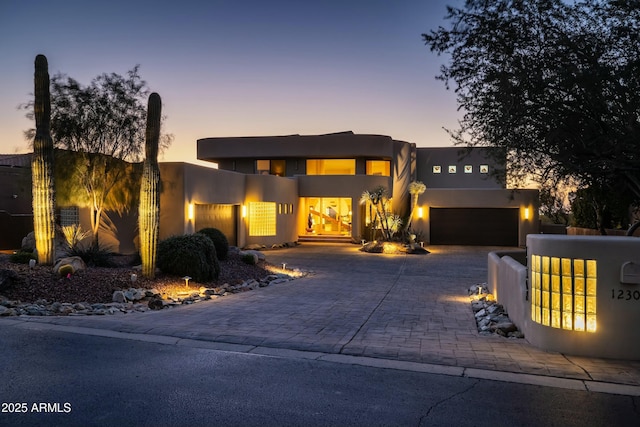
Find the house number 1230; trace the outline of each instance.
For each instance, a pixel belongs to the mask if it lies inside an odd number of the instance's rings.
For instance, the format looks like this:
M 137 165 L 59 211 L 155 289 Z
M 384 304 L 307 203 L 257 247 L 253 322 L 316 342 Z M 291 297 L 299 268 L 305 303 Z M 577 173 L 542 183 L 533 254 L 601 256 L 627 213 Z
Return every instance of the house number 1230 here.
M 630 290 L 616 289 L 611 289 L 611 298 L 621 300 L 640 300 L 640 290 L 636 290 L 632 291 Z

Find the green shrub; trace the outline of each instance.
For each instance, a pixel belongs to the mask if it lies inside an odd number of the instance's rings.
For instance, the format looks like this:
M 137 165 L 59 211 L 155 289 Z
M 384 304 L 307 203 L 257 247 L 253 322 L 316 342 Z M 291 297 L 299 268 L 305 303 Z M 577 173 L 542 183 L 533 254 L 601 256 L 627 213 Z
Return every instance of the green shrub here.
M 174 236 L 159 242 L 157 256 L 157 265 L 164 273 L 181 276 L 190 276 L 195 282 L 205 282 L 217 279 L 219 275 L 220 268 L 216 254 L 216 249 L 211 239 L 199 233 L 188 235 Z
M 203 234 L 210 238 L 213 241 L 216 251 L 217 258 L 220 260 L 226 259 L 229 249 L 229 245 L 227 237 L 219 230 L 215 228 L 204 228 L 197 232 Z
M 19 251 L 10 255 L 10 262 L 20 264 L 28 264 L 31 259 L 37 259 L 36 255 L 34 253 L 26 251 Z
M 255 265 L 256 263 L 256 257 L 254 254 L 248 253 L 249 254 L 244 254 L 241 258 L 244 263 L 251 265 Z

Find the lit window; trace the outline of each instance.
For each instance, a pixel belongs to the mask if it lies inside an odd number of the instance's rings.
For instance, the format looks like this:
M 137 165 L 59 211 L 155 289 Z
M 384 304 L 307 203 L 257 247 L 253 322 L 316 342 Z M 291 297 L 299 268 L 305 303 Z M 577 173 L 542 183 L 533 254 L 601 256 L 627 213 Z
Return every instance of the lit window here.
M 249 202 L 249 236 L 276 236 L 276 202 Z
M 531 306 L 532 320 L 543 325 L 566 330 L 596 332 L 596 299 L 597 277 L 597 260 L 590 260 L 562 258 L 536 255 L 532 255 L 531 278 Z
M 448 166 L 448 172 L 451 174 L 455 174 L 457 171 L 457 167 L 455 165 L 452 165 Z
M 479 168 L 479 172 L 483 174 L 487 174 L 489 171 L 489 166 L 487 165 L 480 165 Z
M 436 174 L 440 174 L 441 172 L 441 166 L 437 165 L 432 167 L 432 173 Z
M 386 160 L 366 160 L 366 174 L 369 175 L 390 176 L 390 161 Z
M 355 175 L 355 159 L 310 159 L 306 161 L 307 175 Z
M 256 160 L 256 174 L 269 175 L 285 176 L 286 170 L 286 164 L 285 160 Z
M 473 171 L 473 166 L 471 165 L 465 165 L 464 168 L 464 173 L 467 174 L 471 174 Z

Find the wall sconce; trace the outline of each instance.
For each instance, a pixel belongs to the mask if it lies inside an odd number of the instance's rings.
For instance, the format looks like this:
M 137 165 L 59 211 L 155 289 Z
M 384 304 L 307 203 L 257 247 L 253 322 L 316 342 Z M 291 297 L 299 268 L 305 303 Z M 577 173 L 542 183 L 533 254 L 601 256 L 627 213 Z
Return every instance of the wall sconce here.
M 424 208 L 420 207 L 418 209 L 418 218 L 423 218 L 423 213 L 424 215 L 423 209 Z
M 527 206 L 525 209 L 524 207 L 524 217 L 527 221 L 529 219 L 530 215 L 530 210 Z
M 246 218 L 247 214 L 247 207 L 246 205 L 242 205 L 241 210 L 241 214 L 242 218 Z
M 189 203 L 188 206 L 188 218 L 189 220 L 193 220 L 194 218 L 194 205 L 193 203 Z

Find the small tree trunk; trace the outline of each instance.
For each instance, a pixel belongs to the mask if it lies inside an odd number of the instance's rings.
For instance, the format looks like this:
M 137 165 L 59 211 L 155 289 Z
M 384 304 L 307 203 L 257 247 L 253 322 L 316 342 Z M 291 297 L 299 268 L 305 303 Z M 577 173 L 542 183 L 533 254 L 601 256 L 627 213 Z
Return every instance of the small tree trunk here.
M 55 260 L 55 213 L 54 166 L 54 153 L 53 142 L 50 132 L 50 99 L 48 65 L 45 55 L 37 55 L 35 62 L 35 92 L 34 112 L 36 123 L 36 133 L 34 141 L 34 150 L 32 164 L 32 194 L 34 231 L 38 261 L 42 264 L 52 264 Z

